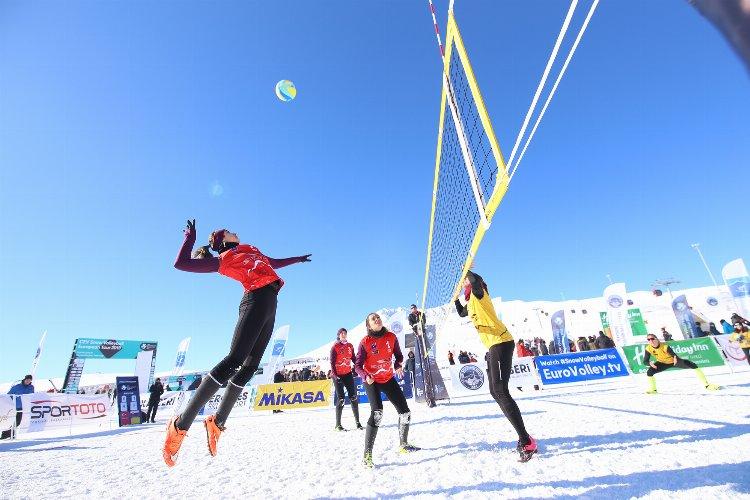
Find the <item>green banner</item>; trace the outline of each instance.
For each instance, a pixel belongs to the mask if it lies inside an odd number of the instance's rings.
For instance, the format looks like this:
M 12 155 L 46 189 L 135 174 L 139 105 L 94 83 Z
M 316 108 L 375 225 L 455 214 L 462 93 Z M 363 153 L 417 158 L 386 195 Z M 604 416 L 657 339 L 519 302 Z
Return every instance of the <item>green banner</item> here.
M 697 366 L 701 368 L 724 365 L 724 360 L 712 338 L 706 337 L 703 338 L 673 341 L 666 342 L 672 349 L 679 358 L 685 359 L 694 362 Z M 642 363 L 646 346 L 642 344 L 624 346 L 623 350 L 629 366 L 633 374 L 638 374 L 645 373 L 649 367 Z
M 633 336 L 644 336 L 648 334 L 647 329 L 640 310 L 639 308 L 628 309 L 628 318 L 631 328 Z

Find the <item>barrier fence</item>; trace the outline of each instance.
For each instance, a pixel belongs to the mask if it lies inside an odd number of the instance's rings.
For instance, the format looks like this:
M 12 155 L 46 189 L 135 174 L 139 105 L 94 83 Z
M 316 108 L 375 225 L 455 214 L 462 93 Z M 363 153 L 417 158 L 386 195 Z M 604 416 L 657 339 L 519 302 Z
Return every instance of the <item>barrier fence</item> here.
M 118 409 L 115 404 L 117 399 L 104 394 L 90 395 L 55 393 L 35 393 L 22 395 L 0 395 L 0 429 L 5 439 L 42 431 L 57 431 L 71 435 L 75 431 L 109 430 L 117 426 Z M 535 385 L 550 386 L 581 383 L 642 374 L 647 370 L 643 363 L 644 345 L 638 344 L 616 348 L 533 357 L 515 358 L 509 385 L 518 387 Z M 292 410 L 333 406 L 335 393 L 331 379 L 314 381 L 246 386 L 236 401 L 233 413 L 279 409 Z M 747 357 L 737 343 L 729 340 L 729 335 L 667 342 L 679 357 L 691 360 L 701 367 L 716 367 L 727 366 L 732 372 L 750 369 Z M 477 363 L 450 365 L 451 383 L 450 396 L 460 396 L 489 393 L 485 366 Z M 163 421 L 180 412 L 195 391 L 175 391 L 162 393 L 156 414 Z M 202 409 L 200 415 L 211 415 L 217 411 L 224 389 L 220 389 Z M 412 380 L 408 377 L 400 382 L 406 397 L 412 397 Z M 148 407 L 149 394 L 141 394 L 141 405 L 144 410 Z M 366 402 L 361 384 L 357 384 L 360 402 Z

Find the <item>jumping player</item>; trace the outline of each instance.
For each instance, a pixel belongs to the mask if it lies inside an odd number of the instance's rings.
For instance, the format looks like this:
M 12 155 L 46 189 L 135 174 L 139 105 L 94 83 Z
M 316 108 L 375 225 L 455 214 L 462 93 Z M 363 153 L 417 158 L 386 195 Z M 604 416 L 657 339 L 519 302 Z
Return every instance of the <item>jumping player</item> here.
M 654 375 L 665 370 L 676 367 L 693 369 L 703 386 L 708 390 L 719 390 L 719 386 L 708 382 L 705 375 L 697 365 L 691 361 L 682 359 L 677 356 L 668 344 L 659 342 L 659 338 L 652 334 L 648 334 L 647 337 L 648 344 L 645 349 L 643 364 L 649 366 L 647 373 L 647 379 L 650 384 L 646 394 L 656 394 L 657 390 Z M 650 359 L 653 355 L 655 360 Z
M 336 413 L 336 431 L 346 431 L 341 424 L 341 417 L 345 403 L 344 388 L 345 388 L 351 403 L 357 429 L 362 430 L 363 428 L 360 422 L 358 404 L 358 395 L 355 386 L 352 370 L 352 365 L 355 360 L 354 346 L 347 341 L 348 331 L 344 328 L 339 328 L 337 335 L 337 340 L 333 345 L 330 352 L 331 374 L 334 383 L 337 396 Z
M 220 255 L 216 257 L 206 249 L 201 258 L 191 259 L 191 252 L 196 239 L 195 220 L 188 220 L 184 233 L 185 238 L 174 265 L 177 270 L 200 273 L 217 272 L 238 281 L 243 285 L 245 292 L 239 306 L 239 316 L 228 355 L 215 366 L 203 380 L 181 414 L 173 417 L 168 423 L 163 453 L 164 462 L 170 467 L 174 466 L 181 444 L 198 412 L 223 384 L 228 385 L 216 414 L 205 419 L 204 424 L 206 431 L 209 453 L 215 457 L 220 436 L 225 429 L 224 424 L 240 393 L 256 371 L 273 331 L 277 304 L 277 294 L 284 284 L 274 270 L 292 264 L 310 261 L 310 254 L 283 259 L 274 259 L 266 256 L 253 246 L 240 243 L 238 235 L 225 229 L 214 231 L 209 237 L 209 247 Z
M 490 392 L 513 427 L 518 435 L 517 449 L 521 462 L 528 462 L 537 451 L 537 441 L 526 432 L 522 416 L 517 404 L 510 394 L 508 387 L 515 343 L 512 336 L 505 325 L 498 319 L 485 282 L 480 275 L 468 271 L 464 281 L 464 290 L 454 302 L 460 317 L 470 316 L 482 343 L 488 348 L 487 360 Z
M 379 315 L 371 312 L 365 319 L 367 334 L 359 344 L 355 365 L 356 372 L 364 382 L 371 409 L 371 414 L 366 426 L 364 458 L 363 463 L 368 468 L 374 467 L 372 456 L 373 445 L 382 419 L 383 408 L 381 390 L 395 407 L 399 415 L 400 452 L 406 454 L 420 449 L 407 443 L 411 414 L 405 397 L 394 376 L 394 371 L 403 378 L 403 356 L 396 336 L 385 328 Z M 392 360 L 395 356 L 395 366 Z

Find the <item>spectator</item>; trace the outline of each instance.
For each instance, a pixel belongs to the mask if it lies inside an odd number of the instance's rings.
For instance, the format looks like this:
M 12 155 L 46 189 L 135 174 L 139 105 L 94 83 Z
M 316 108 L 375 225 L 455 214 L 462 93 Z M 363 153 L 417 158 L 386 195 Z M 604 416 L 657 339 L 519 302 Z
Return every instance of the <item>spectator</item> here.
M 418 310 L 416 304 L 411 304 L 410 309 L 410 313 L 408 316 L 408 320 L 411 327 L 415 334 L 420 335 L 424 332 L 426 325 L 426 315 Z
M 553 338 L 553 340 L 550 340 L 549 344 L 548 345 L 548 351 L 550 355 L 553 355 L 558 353 L 558 348 L 556 343 Z
M 667 342 L 667 341 L 671 341 L 673 337 L 672 336 L 666 329 L 667 328 L 663 327 L 661 329 L 661 333 L 664 341 Z
M 533 354 L 531 350 L 527 347 L 523 340 L 524 339 L 519 339 L 517 343 L 516 349 L 517 357 L 528 357 L 533 356 Z
M 279 371 L 274 374 L 273 378 L 273 382 L 274 384 L 287 382 L 286 381 L 283 371 Z M 278 409 L 274 409 L 271 413 L 280 413 L 283 411 Z
M 478 362 L 477 361 L 476 356 L 472 353 L 468 353 L 469 358 L 469 362 L 474 363 Z
M 745 357 L 750 365 L 750 330 L 747 325 L 743 324 L 740 322 L 736 322 L 734 325 L 734 333 L 730 336 L 730 340 L 738 342 L 741 348 L 745 355 Z
M 603 331 L 599 331 L 599 334 L 595 341 L 596 348 L 601 349 L 614 348 L 615 345 L 611 338 L 608 337 Z
M 750 321 L 749 321 L 738 314 L 734 313 L 731 317 L 731 321 L 732 325 L 739 323 L 750 328 Z
M 469 359 L 468 355 L 466 351 L 460 351 L 458 359 L 459 359 L 459 363 L 464 364 L 465 364 L 469 363 Z
M 579 352 L 583 352 L 589 350 L 588 344 L 585 337 L 578 337 L 576 343 L 578 347 Z
M 455 362 L 453 353 L 450 350 L 448 353 L 448 361 L 450 365 L 455 365 Z
M 721 319 L 720 322 L 724 334 L 732 334 L 734 331 L 734 327 L 730 323 L 723 319 Z
M 696 321 L 695 324 L 696 329 L 696 333 L 694 335 L 695 338 L 698 338 L 707 336 L 707 332 L 703 330 L 703 325 L 700 321 Z
M 598 349 L 596 345 L 596 340 L 594 336 L 589 336 L 587 340 L 588 346 L 590 351 L 596 350 Z
M 161 395 L 164 393 L 164 389 L 160 379 L 158 377 L 149 389 L 150 396 L 149 397 L 147 413 L 145 422 L 148 423 L 149 422 L 154 423 L 156 414 L 158 408 Z
M 709 325 L 709 335 L 715 335 L 713 336 L 721 335 L 721 332 L 719 332 L 715 324 L 716 323 L 710 322 Z
M 577 349 L 575 344 L 572 340 L 568 340 L 569 347 L 569 351 L 572 352 L 577 352 Z
M 34 393 L 35 391 L 32 382 L 32 375 L 26 375 L 21 382 L 11 387 L 7 394 L 16 396 L 15 400 L 16 410 L 16 429 L 20 424 L 22 417 L 22 408 L 21 395 Z M 0 437 L 0 439 L 7 439 L 15 436 L 13 433 L 13 429 L 9 430 L 3 431 Z
M 540 340 L 539 347 L 541 355 L 549 355 L 550 353 L 545 340 L 541 339 Z
M 414 378 L 413 376 L 415 369 L 415 356 L 414 351 L 410 349 L 408 353 L 407 358 L 405 365 L 405 371 L 411 372 L 412 376 L 412 380 Z M 455 364 L 455 362 L 454 362 L 450 364 Z

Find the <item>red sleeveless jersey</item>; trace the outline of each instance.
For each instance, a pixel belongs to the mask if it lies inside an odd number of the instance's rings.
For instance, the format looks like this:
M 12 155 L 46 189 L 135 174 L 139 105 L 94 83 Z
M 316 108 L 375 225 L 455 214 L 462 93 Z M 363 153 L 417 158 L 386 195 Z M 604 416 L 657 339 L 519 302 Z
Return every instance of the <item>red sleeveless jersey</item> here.
M 354 357 L 354 348 L 352 344 L 348 342 L 343 343 L 337 340 L 334 344 L 333 349 L 335 352 L 335 369 L 336 375 L 345 375 L 352 372 L 352 367 L 351 367 Z
M 364 346 L 365 358 L 363 364 L 364 371 L 378 383 L 384 383 L 393 377 L 394 370 L 392 360 L 397 344 L 397 337 L 391 332 L 386 332 L 383 336 L 378 338 L 370 336 L 365 336 L 361 342 L 360 347 L 360 354 Z
M 250 245 L 241 244 L 229 250 L 224 252 L 220 256 L 219 273 L 241 282 L 246 291 L 252 291 L 263 287 L 278 280 L 283 287 L 283 283 L 270 264 L 268 258 L 255 247 Z

